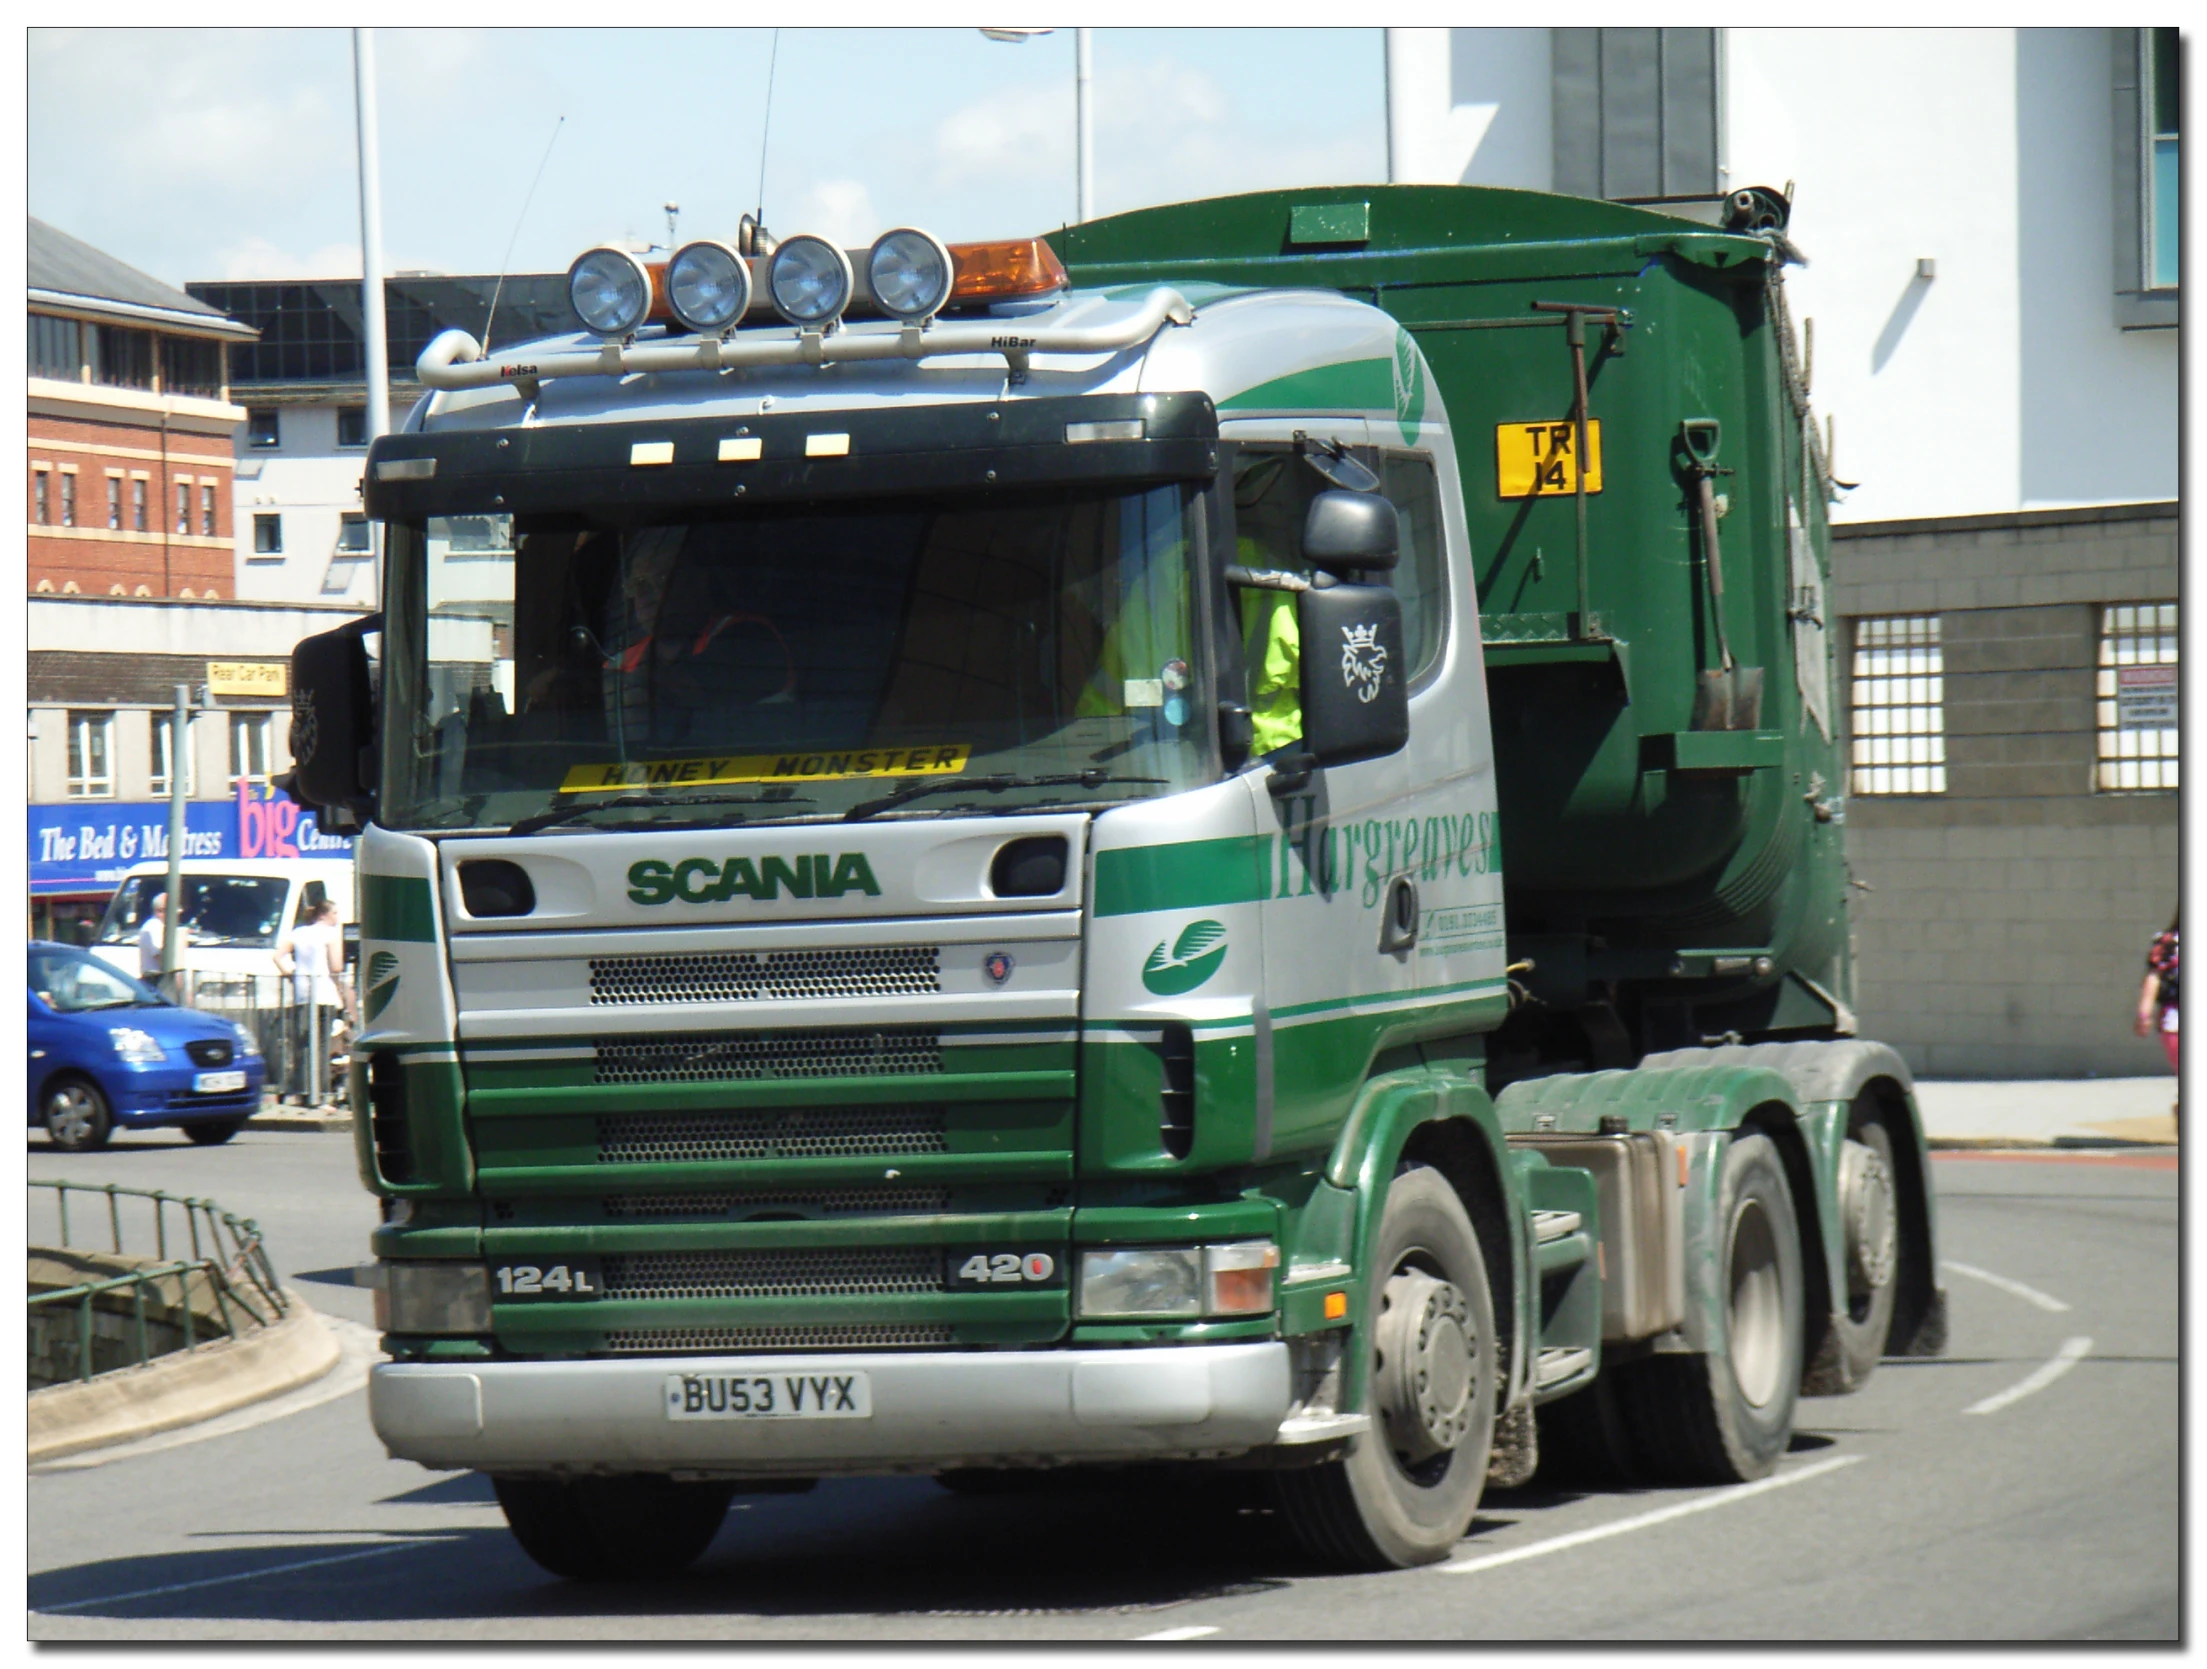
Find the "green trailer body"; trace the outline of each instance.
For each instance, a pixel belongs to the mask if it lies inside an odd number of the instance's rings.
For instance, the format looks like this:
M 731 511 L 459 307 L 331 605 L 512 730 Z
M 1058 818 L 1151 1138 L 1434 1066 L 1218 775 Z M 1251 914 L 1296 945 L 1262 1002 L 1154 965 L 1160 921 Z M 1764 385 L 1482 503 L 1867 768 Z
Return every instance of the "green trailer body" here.
M 1830 1036 L 1853 1028 L 1841 841 L 1845 769 L 1838 750 L 1826 618 L 1829 483 L 1792 356 L 1772 241 L 1629 206 L 1520 191 L 1412 185 L 1265 193 L 1138 211 L 1062 231 L 1055 239 L 1076 282 L 1127 286 L 1169 276 L 1229 285 L 1326 287 L 1384 309 L 1415 341 L 1450 417 L 1472 546 L 1498 767 L 1512 960 L 1533 963 L 1525 984 L 1568 1023 L 1542 1032 L 1542 1051 L 1620 1067 L 1647 1051 L 1743 1037 Z M 1714 467 L 1724 636 L 1736 666 L 1760 670 L 1760 710 L 1713 715 L 1696 697 L 1723 661 L 1696 489 L 1696 465 Z M 1582 511 L 1567 460 L 1576 395 L 1569 312 L 1578 307 L 1595 463 Z M 1245 394 L 1244 403 L 1325 406 L 1324 391 L 1310 387 Z M 1545 460 L 1558 479 L 1528 497 L 1520 471 L 1529 456 Z
M 1057 234 L 1071 290 L 915 324 L 583 335 L 486 357 L 455 331 L 422 355 L 426 399 L 368 454 L 367 509 L 385 529 L 385 614 L 303 643 L 294 658 L 296 791 L 359 835 L 364 1012 L 351 1085 L 386 1349 L 369 1408 L 395 1456 L 488 1472 L 528 1552 L 573 1577 L 662 1568 L 701 1550 L 730 1491 L 853 1472 L 931 1472 L 965 1487 L 1009 1469 L 1178 1463 L 1266 1470 L 1304 1543 L 1330 1562 L 1384 1568 L 1443 1556 L 1489 1483 L 1523 1484 L 1542 1460 L 1608 1476 L 1718 1481 L 1764 1475 L 1783 1452 L 1797 1395 L 1855 1390 L 1883 1353 L 1942 1345 L 1929 1171 L 1905 1064 L 1851 1030 L 1825 594 L 1827 480 L 1785 346 L 1779 240 L 1601 203 L 1463 188 L 1331 188 L 1150 209 Z M 1291 719 L 1259 686 L 1292 647 Z

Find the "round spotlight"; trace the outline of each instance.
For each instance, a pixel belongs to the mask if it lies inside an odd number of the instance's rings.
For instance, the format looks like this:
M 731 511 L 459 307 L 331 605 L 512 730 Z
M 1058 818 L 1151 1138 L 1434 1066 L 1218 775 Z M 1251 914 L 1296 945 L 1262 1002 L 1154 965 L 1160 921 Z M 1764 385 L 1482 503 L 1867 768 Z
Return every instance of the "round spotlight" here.
M 800 326 L 822 326 L 838 319 L 850 302 L 854 281 L 851 266 L 843 250 L 827 240 L 807 233 L 783 240 L 769 261 L 768 282 L 772 303 L 785 319 Z
M 677 320 L 691 331 L 701 334 L 718 332 L 739 322 L 749 307 L 751 294 L 748 266 L 730 245 L 705 239 L 686 245 L 673 255 L 666 270 L 666 289 L 669 305 Z
M 649 272 L 635 255 L 617 248 L 601 247 L 586 252 L 573 263 L 569 275 L 569 298 L 575 313 L 588 330 L 605 337 L 622 337 L 642 326 L 650 310 L 653 286 Z
M 949 299 L 955 272 L 948 247 L 930 233 L 914 228 L 897 228 L 883 234 L 873 245 L 868 258 L 869 285 L 882 310 L 903 321 L 923 321 L 937 314 Z

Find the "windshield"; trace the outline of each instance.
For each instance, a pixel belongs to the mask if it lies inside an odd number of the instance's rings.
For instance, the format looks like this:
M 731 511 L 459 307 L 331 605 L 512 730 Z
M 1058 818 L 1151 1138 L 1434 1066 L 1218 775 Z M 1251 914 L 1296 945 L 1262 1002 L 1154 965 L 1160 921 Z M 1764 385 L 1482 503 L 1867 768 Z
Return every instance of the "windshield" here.
M 1196 490 L 1176 487 L 779 507 L 666 523 L 614 523 L 587 518 L 458 517 L 392 527 L 386 608 L 385 771 L 378 821 L 390 827 L 499 828 L 548 814 L 578 828 L 663 819 L 758 822 L 860 815 L 920 816 L 1110 803 L 1208 781 L 1213 745 L 1197 713 L 1191 560 Z
M 188 874 L 183 875 L 180 916 L 194 945 L 211 948 L 272 946 L 280 930 L 288 885 L 284 877 Z M 166 892 L 166 876 L 146 875 L 125 879 L 110 904 L 99 935 L 99 943 L 120 944 L 132 940 L 153 910 L 153 901 Z
M 113 1008 L 167 1006 L 156 991 L 77 950 L 34 948 L 28 954 L 29 988 L 54 1010 L 66 1013 Z

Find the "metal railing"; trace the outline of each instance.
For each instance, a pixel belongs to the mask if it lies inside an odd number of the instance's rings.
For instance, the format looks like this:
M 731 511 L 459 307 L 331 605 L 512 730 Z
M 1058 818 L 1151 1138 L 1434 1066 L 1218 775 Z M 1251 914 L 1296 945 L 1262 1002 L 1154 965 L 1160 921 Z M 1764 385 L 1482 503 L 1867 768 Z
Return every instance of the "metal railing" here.
M 296 1096 L 311 1105 L 323 1105 L 340 1096 L 352 1033 L 340 1008 L 330 1004 L 312 1005 L 295 1001 L 290 979 L 267 975 L 195 973 L 184 997 L 188 1005 L 239 1024 L 252 1034 L 264 1060 L 268 1090 L 280 1098 Z
M 214 1201 L 110 1184 L 90 1185 L 34 1180 L 28 1186 L 52 1191 L 59 1222 L 59 1246 L 33 1250 L 94 1252 L 97 1248 L 71 1240 L 70 1196 L 106 1201 L 104 1212 L 94 1203 L 91 1216 L 106 1223 L 109 1256 L 140 1256 L 125 1249 L 123 1200 L 146 1201 L 151 1207 L 154 1261 L 119 1275 L 28 1296 L 34 1334 L 58 1332 L 52 1321 L 40 1330 L 42 1312 L 56 1320 L 74 1307 L 76 1378 L 81 1381 L 117 1367 L 138 1366 L 174 1348 L 191 1349 L 200 1341 L 202 1303 L 213 1310 L 208 1336 L 235 1339 L 254 1329 L 271 1325 L 289 1312 L 290 1304 L 267 1256 L 258 1224 L 222 1210 Z M 95 1314 L 121 1319 L 120 1302 L 111 1296 L 128 1290 L 130 1327 L 125 1337 L 133 1348 L 106 1369 L 94 1369 Z M 179 1333 L 182 1343 L 154 1349 L 156 1333 Z M 169 1208 L 180 1212 L 174 1235 L 179 1256 L 172 1258 Z M 175 1282 L 174 1307 L 162 1301 L 163 1282 Z M 33 1356 L 52 1360 L 52 1348 Z M 149 1288 L 156 1308 L 149 1318 Z

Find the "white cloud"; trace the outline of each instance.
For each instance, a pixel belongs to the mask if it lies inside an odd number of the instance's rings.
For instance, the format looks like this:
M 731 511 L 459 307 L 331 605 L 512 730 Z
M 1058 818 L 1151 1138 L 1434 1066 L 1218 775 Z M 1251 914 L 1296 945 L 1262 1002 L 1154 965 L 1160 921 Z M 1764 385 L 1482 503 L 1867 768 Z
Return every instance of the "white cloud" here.
M 1075 112 L 1071 85 L 1062 88 L 1024 87 L 998 93 L 962 107 L 938 124 L 934 136 L 937 184 L 949 187 L 994 180 L 1071 176 Z
M 216 257 L 222 279 L 237 281 L 301 278 L 324 279 L 359 278 L 363 269 L 361 250 L 357 242 L 330 243 L 299 256 L 264 238 L 251 236 L 218 251 Z
M 847 248 L 867 246 L 886 224 L 874 206 L 868 187 L 853 179 L 828 179 L 812 184 L 801 199 L 798 215 L 788 223 L 788 232 L 811 232 Z

